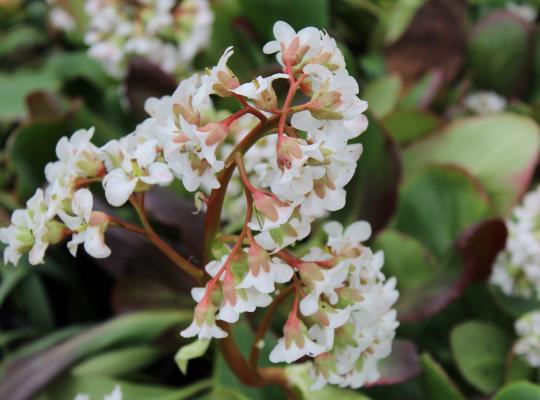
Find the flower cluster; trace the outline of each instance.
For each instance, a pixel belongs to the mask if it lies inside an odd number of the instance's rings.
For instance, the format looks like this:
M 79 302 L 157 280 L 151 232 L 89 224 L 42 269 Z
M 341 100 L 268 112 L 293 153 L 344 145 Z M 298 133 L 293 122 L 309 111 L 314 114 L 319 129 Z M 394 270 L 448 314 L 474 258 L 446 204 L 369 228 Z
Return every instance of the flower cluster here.
M 474 114 L 483 115 L 501 112 L 505 110 L 507 104 L 505 98 L 494 92 L 486 91 L 480 91 L 469 94 L 464 100 L 464 104 L 466 108 Z
M 525 314 L 516 321 L 515 328 L 516 332 L 519 337 L 514 347 L 514 352 L 526 359 L 528 364 L 533 367 L 540 367 L 540 311 L 536 311 Z
M 144 234 L 173 261 L 202 284 L 191 291 L 196 304 L 193 322 L 181 332 L 183 336 L 206 340 L 228 336 L 221 323 L 236 323 L 242 314 L 293 297 L 282 337 L 270 354 L 270 361 L 291 363 L 304 357 L 314 358 L 312 371 L 316 388 L 328 383 L 357 387 L 378 379 L 377 361 L 389 354 L 397 323 L 393 306 L 398 296 L 394 278 L 387 280 L 382 272 L 383 253 L 374 253 L 363 244 L 372 232 L 367 222 L 356 222 L 345 230 L 335 221 L 324 226 L 329 239 L 324 247 L 315 247 L 299 258 L 288 248 L 309 235 L 314 220 L 345 206 L 345 186 L 352 178 L 362 151 L 361 145 L 349 143 L 366 129 L 366 103 L 358 98 L 358 83 L 348 74 L 343 57 L 332 38 L 313 27 L 296 32 L 283 21 L 274 25 L 275 40 L 263 47 L 266 54 L 276 53 L 283 72 L 241 83 L 227 64 L 234 51 L 228 47 L 216 66 L 201 74 L 195 74 L 181 82 L 173 95 L 146 100 L 145 108 L 149 115 L 132 133 L 98 148 L 90 142 L 94 130 L 76 132 L 71 138 L 63 138 L 57 145 L 58 161 L 48 164 L 45 170 L 48 186 L 37 191 L 24 209 L 14 212 L 11 226 L 2 229 L 0 239 L 8 245 L 3 256 L 15 264 L 23 253 L 29 252 L 31 264 L 41 263 L 46 247 L 70 235 L 69 248 L 74 256 L 80 243 L 93 257 L 107 257 L 110 252 L 104 241 L 104 231 L 112 225 Z M 207 202 L 206 246 L 216 259 L 206 263 L 207 279 L 201 279 L 202 272 L 167 246 L 152 229 L 144 211 L 144 194 L 153 186 L 169 186 L 177 178 L 188 192 L 197 192 L 194 199 Z M 116 208 L 130 202 L 141 219 L 142 228 L 93 209 L 91 183 L 101 183 L 108 203 Z M 233 235 L 219 235 L 221 210 L 227 196 L 244 215 L 243 225 L 230 229 Z M 229 97 L 238 101 L 240 109 L 233 113 L 214 110 L 212 97 Z M 288 89 L 281 100 L 273 85 L 278 80 Z
M 196 53 L 208 44 L 213 16 L 207 0 L 149 0 L 129 2 L 118 0 L 88 0 L 86 4 L 86 10 L 90 19 L 85 37 L 86 43 L 90 46 L 88 54 L 103 64 L 106 70 L 111 76 L 119 78 L 124 75 L 130 59 L 134 56 L 141 56 L 158 65 L 167 72 L 176 73 L 186 70 Z
M 512 218 L 506 222 L 508 237 L 505 249 L 497 256 L 491 277 L 491 282 L 500 287 L 504 294 L 530 298 L 540 296 L 540 224 L 540 187 L 524 196 L 522 204 L 514 210 Z
M 65 8 L 63 2 L 60 0 L 47 0 L 47 4 L 48 4 L 50 8 L 48 17 L 51 25 L 54 29 L 65 32 L 70 32 L 76 29 L 76 22 L 73 16 L 70 11 Z

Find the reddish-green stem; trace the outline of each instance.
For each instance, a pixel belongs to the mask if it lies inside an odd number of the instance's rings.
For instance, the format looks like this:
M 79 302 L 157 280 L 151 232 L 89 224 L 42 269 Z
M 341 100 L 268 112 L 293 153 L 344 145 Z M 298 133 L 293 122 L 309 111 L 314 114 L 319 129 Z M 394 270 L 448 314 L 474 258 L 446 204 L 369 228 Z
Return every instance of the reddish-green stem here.
M 165 255 L 176 265 L 181 269 L 199 282 L 201 282 L 204 275 L 203 271 L 195 266 L 177 252 L 169 245 L 159 237 L 152 227 L 147 217 L 144 207 L 144 194 L 138 194 L 140 195 L 135 195 L 130 198 L 130 202 L 137 213 L 148 238 L 153 245 L 157 248 Z

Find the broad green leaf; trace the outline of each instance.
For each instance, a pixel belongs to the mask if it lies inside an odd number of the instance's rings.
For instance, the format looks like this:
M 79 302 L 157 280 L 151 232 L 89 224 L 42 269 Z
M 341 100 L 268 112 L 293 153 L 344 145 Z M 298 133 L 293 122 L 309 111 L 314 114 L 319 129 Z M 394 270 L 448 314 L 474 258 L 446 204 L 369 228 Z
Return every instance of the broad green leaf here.
M 527 27 L 524 22 L 510 13 L 496 12 L 489 15 L 479 22 L 472 33 L 468 46 L 468 53 L 473 79 L 477 86 L 504 94 L 511 94 L 515 91 L 517 82 L 522 76 L 527 58 L 528 46 Z
M 426 397 L 426 400 L 437 400 L 441 399 L 450 400 L 465 400 L 465 398 L 460 392 L 457 386 L 452 382 L 450 378 L 444 370 L 428 353 L 424 353 L 421 357 L 423 370 L 422 379 L 422 383 Z
M 367 84 L 361 97 L 368 102 L 370 111 L 377 117 L 383 117 L 392 111 L 395 107 L 398 101 L 401 88 L 401 78 L 397 75 L 389 75 L 371 82 Z
M 383 269 L 386 276 L 396 276 L 400 292 L 410 290 L 417 290 L 437 273 L 440 268 L 439 263 L 430 250 L 425 247 L 421 242 L 410 236 L 391 229 L 387 229 L 378 234 L 374 240 L 373 247 L 384 251 L 385 255 L 385 261 Z
M 86 360 L 74 366 L 71 371 L 72 375 L 77 376 L 107 376 L 112 377 L 123 376 L 129 373 L 137 371 L 153 363 L 163 354 L 163 350 L 158 347 L 144 345 L 142 346 L 135 346 L 101 353 Z
M 174 358 L 179 368 L 185 376 L 187 372 L 188 361 L 195 358 L 201 357 L 206 351 L 210 343 L 210 340 L 197 340 L 189 344 L 181 347 L 176 354 Z
M 272 28 L 276 20 L 283 20 L 290 24 L 294 29 L 299 30 L 305 27 L 314 26 L 320 29 L 328 28 L 329 24 L 329 0 L 297 0 L 293 1 L 285 0 L 239 0 L 239 4 L 243 15 L 248 18 L 255 30 L 267 40 L 273 39 Z
M 181 400 L 193 398 L 193 396 L 210 388 L 211 384 L 211 380 L 203 380 L 183 387 L 179 389 L 175 388 L 153 385 L 148 385 L 115 380 L 109 377 L 99 377 L 95 376 L 87 377 L 77 377 L 65 376 L 54 383 L 39 396 L 34 400 L 73 400 L 77 394 L 86 394 L 93 400 L 100 400 L 112 392 L 117 385 L 121 388 L 122 398 L 126 400 Z
M 24 117 L 25 115 L 25 99 L 27 95 L 36 90 L 57 90 L 60 86 L 60 81 L 51 71 L 44 69 L 31 70 L 27 69 L 20 69 L 13 73 L 0 72 L 0 121 L 7 121 Z
M 452 331 L 450 335 L 450 340 L 452 352 L 454 358 L 463 378 L 470 384 L 478 390 L 486 394 L 494 391 L 502 385 L 504 380 L 504 373 L 506 358 L 511 345 L 510 340 L 506 333 L 499 328 L 489 323 L 478 321 L 467 321 L 456 326 Z
M 382 121 L 383 125 L 398 144 L 403 145 L 419 139 L 432 132 L 440 126 L 440 121 L 437 116 L 428 112 L 417 110 L 395 110 L 384 117 Z
M 440 259 L 444 257 L 462 230 L 486 217 L 491 214 L 489 200 L 477 181 L 460 168 L 433 165 L 419 170 L 416 174 L 412 175 L 403 184 L 400 191 L 394 226 L 397 230 L 406 233 L 419 240 Z
M 0 380 L 0 398 L 10 398 L 10 400 L 21 400 L 29 398 L 73 363 L 98 352 L 118 346 L 127 346 L 141 344 L 146 344 L 172 326 L 180 327 L 189 322 L 192 317 L 191 311 L 166 310 L 151 310 L 153 311 L 139 312 L 119 317 L 90 329 L 79 335 L 29 358 L 16 358 L 5 364 L 2 376 Z
M 315 391 L 310 389 L 314 382 L 309 373 L 310 363 L 305 363 L 303 364 L 295 364 L 285 367 L 285 373 L 293 388 L 301 394 L 303 400 L 325 400 L 329 399 L 352 400 L 369 400 L 369 398 L 359 392 L 348 389 L 343 389 L 333 385 L 326 385 L 323 389 Z
M 524 381 L 513 383 L 506 386 L 496 393 L 492 400 L 536 400 L 540 399 L 540 387 L 539 385 Z
M 403 159 L 406 176 L 410 176 L 424 166 L 433 163 L 451 163 L 462 167 L 478 178 L 492 199 L 498 212 L 505 214 L 510 210 L 517 199 L 528 187 L 540 148 L 540 139 L 537 124 L 530 118 L 508 113 L 487 116 L 467 118 L 455 121 L 440 132 L 416 143 L 404 151 Z

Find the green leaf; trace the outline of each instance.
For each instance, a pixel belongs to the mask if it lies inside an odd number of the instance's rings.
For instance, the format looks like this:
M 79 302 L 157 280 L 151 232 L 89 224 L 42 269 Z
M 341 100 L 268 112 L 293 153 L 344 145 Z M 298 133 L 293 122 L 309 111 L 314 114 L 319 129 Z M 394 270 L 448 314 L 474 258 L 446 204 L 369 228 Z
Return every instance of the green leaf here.
M 490 288 L 490 292 L 496 304 L 512 318 L 516 319 L 528 312 L 540 309 L 540 300 L 533 298 L 525 298 L 514 296 L 509 296 L 505 294 L 497 287 L 492 285 Z
M 69 366 L 75 362 L 98 352 L 117 346 L 126 346 L 140 344 L 146 344 L 172 326 L 181 326 L 189 322 L 192 317 L 191 311 L 166 310 L 153 310 L 151 311 L 134 313 L 116 318 L 93 328 L 60 344 L 30 358 L 16 358 L 5 364 L 3 374 L 0 380 L 0 398 L 8 398 L 12 400 L 22 400 L 30 397 Z
M 117 385 L 120 386 L 123 399 L 130 400 L 182 400 L 190 398 L 199 393 L 211 387 L 211 380 L 205 380 L 194 383 L 178 389 L 161 386 L 138 384 L 116 380 L 109 377 L 99 377 L 95 376 L 87 377 L 74 377 L 66 376 L 56 382 L 34 400 L 73 400 L 77 394 L 87 394 L 93 400 L 98 400 L 111 393 Z
M 375 239 L 373 245 L 374 248 L 383 250 L 385 254 L 385 263 L 383 268 L 386 276 L 396 276 L 400 292 L 407 291 L 416 291 L 428 280 L 434 276 L 440 268 L 437 260 L 431 251 L 424 246 L 421 242 L 410 236 L 391 229 L 387 229 L 378 234 Z
M 394 211 L 397 201 L 398 188 L 401 174 L 401 166 L 397 146 L 390 136 L 386 133 L 380 124 L 368 114 L 370 123 L 367 129 L 355 142 L 361 143 L 363 147 L 363 153 L 360 159 L 354 176 L 347 187 L 347 199 L 349 206 L 339 212 L 343 219 L 352 222 L 361 219 L 369 221 L 374 232 L 386 226 Z
M 43 33 L 31 26 L 27 25 L 19 25 L 15 26 L 4 34 L 0 36 L 0 57 L 6 56 L 8 54 L 16 51 L 20 52 L 27 48 L 43 44 L 47 41 L 47 37 Z
M 477 181 L 463 170 L 454 167 L 433 165 L 422 169 L 405 181 L 400 192 L 394 227 L 400 231 L 406 233 L 419 240 L 430 249 L 437 258 L 442 260 L 462 230 L 488 216 L 491 212 L 488 198 Z
M 197 340 L 189 344 L 182 346 L 175 355 L 174 359 L 182 373 L 185 375 L 187 374 L 188 361 L 195 358 L 201 357 L 206 351 L 209 345 L 210 340 Z
M 524 380 L 529 380 L 533 379 L 534 375 L 535 369 L 528 364 L 528 363 L 523 357 L 519 356 L 512 352 L 509 353 L 507 360 L 507 364 L 505 374 L 505 382 L 514 382 Z
M 73 132 L 82 128 L 87 129 L 93 126 L 95 127 L 94 143 L 99 145 L 110 139 L 117 137 L 117 133 L 106 123 L 81 106 L 76 110 L 52 121 L 43 121 L 22 125 L 14 134 L 14 138 L 8 148 L 11 155 L 10 166 L 17 175 L 17 193 L 22 200 L 31 196 L 37 187 L 41 186 L 44 180 L 44 168 L 47 162 L 56 160 L 55 149 L 58 140 L 63 136 L 71 136 Z M 40 146 L 35 146 L 38 141 Z
M 489 323 L 478 321 L 467 321 L 456 326 L 451 332 L 450 339 L 452 353 L 458 367 L 464 379 L 474 387 L 483 393 L 491 393 L 500 387 L 504 380 L 504 373 L 506 357 L 511 345 L 509 337 L 499 328 Z
M 423 366 L 422 385 L 426 396 L 426 400 L 437 400 L 441 399 L 450 400 L 465 400 L 465 398 L 460 392 L 457 386 L 452 382 L 450 378 L 444 370 L 427 352 L 421 355 L 422 368 Z
M 540 399 L 540 386 L 529 382 L 518 382 L 507 385 L 497 392 L 493 400 L 536 400 Z
M 468 44 L 468 52 L 473 79 L 476 85 L 483 88 L 493 90 L 502 94 L 512 94 L 515 90 L 517 81 L 521 78 L 526 64 L 528 49 L 528 37 L 526 24 L 509 12 L 495 12 L 482 19 L 475 28 Z
M 59 53 L 51 55 L 47 60 L 45 67 L 59 79 L 63 81 L 71 80 L 75 78 L 84 78 L 98 87 L 103 88 L 107 86 L 109 82 L 108 78 L 100 64 L 96 60 L 89 57 L 85 51 L 77 51 L 79 52 Z
M 398 101 L 401 88 L 401 78 L 397 75 L 389 75 L 382 78 L 380 78 L 367 84 L 364 90 L 362 97 L 364 99 L 368 102 L 370 111 L 377 117 L 383 117 L 394 109 Z
M 428 112 L 417 110 L 396 110 L 385 116 L 382 121 L 383 125 L 399 145 L 404 145 L 419 139 L 436 130 L 440 125 L 440 121 L 437 116 Z
M 440 132 L 416 143 L 404 151 L 403 160 L 406 176 L 410 176 L 424 166 L 433 163 L 451 163 L 462 167 L 477 177 L 493 200 L 497 211 L 503 214 L 509 212 L 515 202 L 529 185 L 540 148 L 538 125 L 530 118 L 508 113 L 493 115 L 461 119 L 453 122 Z
M 0 282 L 0 307 L 15 287 L 31 272 L 31 268 L 26 262 L 21 260 L 20 265 L 16 268 L 9 266 L 4 265 L 0 262 L 0 274 L 2 278 Z
M 101 353 L 78 364 L 72 368 L 71 373 L 75 376 L 109 376 L 111 377 L 122 376 L 132 372 L 135 372 L 151 364 L 159 358 L 164 352 L 158 347 L 144 345 L 142 346 L 135 346 Z
M 52 72 L 45 69 L 30 70 L 26 69 L 19 69 L 14 73 L 0 73 L 0 121 L 9 121 L 15 119 L 25 117 L 25 99 L 27 95 L 36 90 L 56 90 L 60 87 L 60 82 Z
M 501 389 L 493 398 L 493 400 L 536 400 L 540 399 L 540 386 L 529 382 L 522 381 L 510 384 Z
M 257 32 L 265 39 L 269 40 L 273 39 L 272 28 L 275 22 L 279 20 L 285 21 L 297 30 L 310 26 L 314 26 L 320 29 L 328 28 L 329 24 L 329 0 L 297 0 L 293 1 L 285 0 L 239 0 L 239 4 L 243 14 L 249 21 Z

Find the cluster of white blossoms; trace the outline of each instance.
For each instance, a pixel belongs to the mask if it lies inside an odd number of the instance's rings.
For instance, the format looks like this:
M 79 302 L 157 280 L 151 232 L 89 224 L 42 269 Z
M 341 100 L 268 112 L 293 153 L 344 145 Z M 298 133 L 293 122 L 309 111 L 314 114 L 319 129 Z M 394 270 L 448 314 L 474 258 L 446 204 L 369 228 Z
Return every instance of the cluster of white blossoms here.
M 524 197 L 522 204 L 514 210 L 512 218 L 506 221 L 508 236 L 505 249 L 496 257 L 490 281 L 502 289 L 505 294 L 529 298 L 538 298 L 540 294 L 540 186 Z
M 153 186 L 168 186 L 176 179 L 198 200 L 208 198 L 207 213 L 219 218 L 224 197 L 232 192 L 237 204 L 239 188 L 244 190 L 244 221 L 240 235 L 231 235 L 231 247 L 221 241 L 212 250 L 217 259 L 204 266 L 209 278 L 204 287 L 193 288 L 192 295 L 197 303 L 192 324 L 181 332 L 183 336 L 205 340 L 224 337 L 228 334 L 215 322 L 236 323 L 241 314 L 269 306 L 277 296 L 294 294 L 294 300 L 283 329 L 283 336 L 270 354 L 271 361 L 290 363 L 304 357 L 312 357 L 315 388 L 328 383 L 357 387 L 378 379 L 377 361 L 389 354 L 397 325 L 394 304 L 398 296 L 394 278 L 387 280 L 382 272 L 383 253 L 374 253 L 362 243 L 370 237 L 371 229 L 366 222 L 356 222 L 344 230 L 337 221 L 325 225 L 328 240 L 324 248 L 314 248 L 300 259 L 286 248 L 309 236 L 313 220 L 344 207 L 346 198 L 344 187 L 352 178 L 362 151 L 361 145 L 349 143 L 367 128 L 366 103 L 359 99 L 357 81 L 347 73 L 343 56 L 331 36 L 314 28 L 306 28 L 296 33 L 287 23 L 277 22 L 274 27 L 275 39 L 264 47 L 265 53 L 276 53 L 284 72 L 241 83 L 226 64 L 234 52 L 228 47 L 215 67 L 183 80 L 172 95 L 147 100 L 145 107 L 149 115 L 131 134 L 97 148 L 90 141 L 94 130 L 76 132 L 70 139 L 64 137 L 57 145 L 58 161 L 48 164 L 45 170 L 48 186 L 38 190 L 25 209 L 14 212 L 11 226 L 2 229 L 0 239 L 8 245 L 4 254 L 6 260 L 16 263 L 22 254 L 29 252 L 32 265 L 41 262 L 47 246 L 70 236 L 69 248 L 74 256 L 80 243 L 92 257 L 106 257 L 111 253 L 104 240 L 104 232 L 110 226 L 127 227 L 126 223 L 93 208 L 93 198 L 88 185 L 101 182 L 108 204 L 119 207 L 130 201 L 141 215 L 142 195 Z M 213 96 L 236 98 L 242 108 L 231 114 L 214 110 Z M 273 85 L 278 80 L 287 88 L 287 95 L 278 96 Z M 234 170 L 238 172 L 236 189 L 227 189 Z
M 76 22 L 69 10 L 64 7 L 66 5 L 60 0 L 47 0 L 47 4 L 49 5 L 49 13 L 48 15 L 49 21 L 52 27 L 60 31 L 68 32 L 72 31 L 76 29 Z
M 85 40 L 89 46 L 89 55 L 99 61 L 111 76 L 121 78 L 125 73 L 130 60 L 134 56 L 141 56 L 158 65 L 167 72 L 174 73 L 185 71 L 198 51 L 209 43 L 213 16 L 208 0 L 145 0 L 133 1 L 111 0 L 87 0 L 86 9 L 89 19 Z
M 522 356 L 531 367 L 540 367 L 540 311 L 533 311 L 524 315 L 517 320 L 515 324 L 515 329 L 518 336 L 518 339 L 515 344 L 513 349 L 516 354 Z
M 505 98 L 494 92 L 488 91 L 479 91 L 469 94 L 464 100 L 464 104 L 466 108 L 470 111 L 475 114 L 481 115 L 485 115 L 494 113 L 498 113 L 504 111 L 507 103 Z

